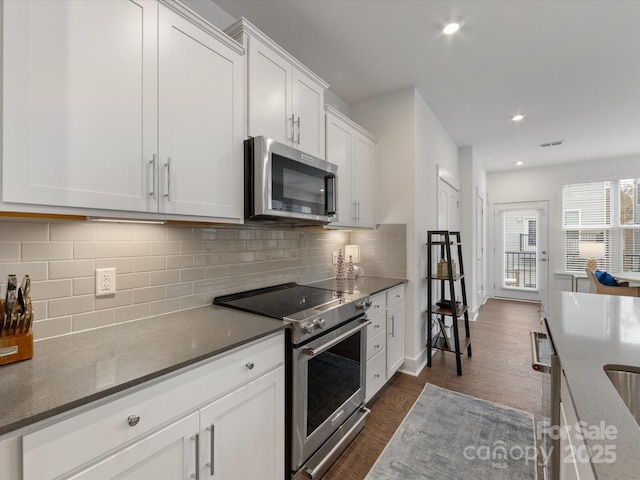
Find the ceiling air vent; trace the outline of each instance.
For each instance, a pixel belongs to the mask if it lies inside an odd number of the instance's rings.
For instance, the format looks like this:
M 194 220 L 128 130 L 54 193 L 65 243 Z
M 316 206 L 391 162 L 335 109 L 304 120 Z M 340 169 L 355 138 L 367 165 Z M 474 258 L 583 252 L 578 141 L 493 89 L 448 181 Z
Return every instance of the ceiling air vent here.
M 545 147 L 558 146 L 563 144 L 564 142 L 564 140 L 557 140 L 559 141 L 554 141 L 540 144 L 540 147 Z

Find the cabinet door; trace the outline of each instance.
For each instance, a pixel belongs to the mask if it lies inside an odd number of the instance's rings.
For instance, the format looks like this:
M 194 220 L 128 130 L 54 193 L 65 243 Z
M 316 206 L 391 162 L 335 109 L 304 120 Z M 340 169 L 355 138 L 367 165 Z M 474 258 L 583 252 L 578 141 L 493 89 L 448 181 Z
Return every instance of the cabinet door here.
M 337 165 L 338 169 L 337 175 L 338 181 L 338 220 L 335 224 L 341 226 L 353 226 L 355 223 L 355 205 L 352 198 L 352 148 L 353 130 L 343 122 L 329 114 L 326 115 L 326 150 L 327 161 Z
M 155 210 L 156 204 L 150 197 L 152 175 L 149 163 L 157 150 L 157 3 L 149 0 L 103 1 L 32 0 L 8 1 L 3 2 L 3 103 L 2 201 L 8 202 L 132 211 Z
M 76 480 L 112 479 L 125 480 L 154 480 L 163 479 L 170 480 L 189 479 L 195 474 L 196 466 L 196 445 L 195 436 L 199 429 L 198 413 L 196 412 L 187 417 L 172 424 L 148 436 L 128 447 L 110 456 L 96 464 L 69 478 Z
M 243 144 L 242 57 L 210 35 L 166 7 L 161 6 L 159 13 L 159 64 L 160 198 L 161 212 L 238 219 L 242 219 L 242 188 Z
M 386 347 L 387 355 L 387 367 L 386 378 L 389 379 L 399 368 L 403 364 L 404 360 L 404 303 L 400 303 L 395 305 L 387 310 L 387 327 L 386 325 L 387 341 Z
M 201 435 L 201 478 L 208 478 L 212 477 L 226 480 L 281 480 L 284 476 L 285 467 L 284 454 L 284 367 L 281 366 L 243 386 L 202 409 L 200 413 Z
M 294 143 L 302 151 L 324 159 L 325 155 L 324 90 L 303 73 L 293 68 L 292 78 L 293 82 L 292 93 L 293 93 L 292 110 L 294 116 Z
M 357 225 L 360 227 L 375 228 L 376 224 L 375 213 L 375 144 L 367 138 L 360 135 L 356 135 L 354 140 L 353 177 L 354 200 L 357 201 Z
M 291 87 L 292 67 L 286 60 L 255 38 L 250 38 L 248 52 L 248 136 L 264 136 L 285 144 L 291 144 L 293 131 L 291 101 L 292 96 Z

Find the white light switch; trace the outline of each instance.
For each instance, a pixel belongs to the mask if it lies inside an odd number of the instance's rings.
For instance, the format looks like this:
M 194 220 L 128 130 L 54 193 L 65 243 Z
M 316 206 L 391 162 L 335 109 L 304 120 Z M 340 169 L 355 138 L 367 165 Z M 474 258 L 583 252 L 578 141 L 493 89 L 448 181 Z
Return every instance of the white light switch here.
M 96 269 L 96 297 L 112 295 L 116 293 L 116 268 L 103 268 L 101 269 Z

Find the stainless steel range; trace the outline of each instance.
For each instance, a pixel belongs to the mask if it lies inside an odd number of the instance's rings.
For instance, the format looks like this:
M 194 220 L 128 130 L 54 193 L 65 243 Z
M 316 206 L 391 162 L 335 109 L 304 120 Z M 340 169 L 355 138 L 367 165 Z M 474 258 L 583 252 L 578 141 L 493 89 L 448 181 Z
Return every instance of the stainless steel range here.
M 305 478 L 316 479 L 322 476 L 333 462 L 363 427 L 369 410 L 364 407 L 366 368 L 366 343 L 365 328 L 370 323 L 366 316 L 366 311 L 372 303 L 367 295 L 348 293 L 290 283 L 216 298 L 213 303 L 282 320 L 291 324 L 291 338 L 289 352 L 289 432 L 291 479 Z

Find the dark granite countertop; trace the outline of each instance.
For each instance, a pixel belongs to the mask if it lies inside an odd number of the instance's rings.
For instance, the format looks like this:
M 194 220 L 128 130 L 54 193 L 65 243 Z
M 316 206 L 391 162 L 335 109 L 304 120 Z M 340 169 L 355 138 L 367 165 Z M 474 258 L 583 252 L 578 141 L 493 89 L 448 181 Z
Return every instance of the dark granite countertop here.
M 609 380 L 603 368 L 607 363 L 640 367 L 640 298 L 567 292 L 551 293 L 549 302 L 543 306 L 551 336 L 562 366 L 578 419 L 601 431 L 602 424 L 616 429 L 615 438 L 586 438 L 587 445 L 595 454 L 607 445 L 613 446 L 613 450 L 605 450 L 606 454 L 592 461 L 593 470 L 599 480 L 606 480 L 638 478 L 640 470 L 640 457 L 637 452 L 640 441 L 640 428 Z M 611 451 L 615 452 L 615 461 L 604 461 L 610 458 Z
M 384 277 L 363 276 L 353 280 L 342 280 L 330 279 L 308 284 L 311 286 L 330 289 L 352 293 L 359 293 L 372 295 L 388 289 L 408 282 L 407 279 L 388 278 Z
M 217 306 L 210 305 L 119 325 L 36 342 L 32 359 L 0 367 L 0 435 L 7 433 L 172 372 L 286 328 L 285 322 Z

